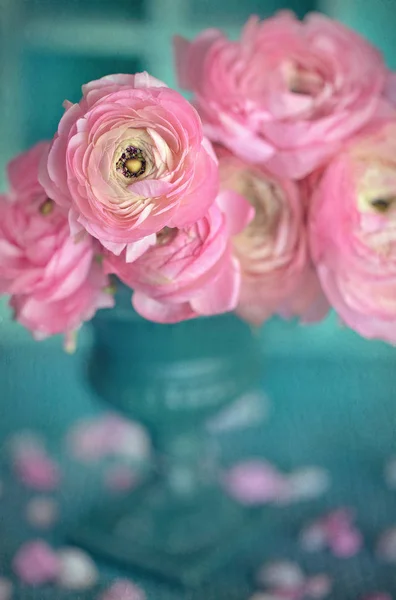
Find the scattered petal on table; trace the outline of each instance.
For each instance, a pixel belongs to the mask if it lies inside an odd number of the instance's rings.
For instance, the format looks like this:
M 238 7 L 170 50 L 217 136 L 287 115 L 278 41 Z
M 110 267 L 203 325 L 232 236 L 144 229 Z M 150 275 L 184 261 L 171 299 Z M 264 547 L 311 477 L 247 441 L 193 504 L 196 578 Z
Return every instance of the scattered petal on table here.
M 354 516 L 353 512 L 347 509 L 340 509 L 332 512 L 308 524 L 302 531 L 300 535 L 301 544 L 303 548 L 309 551 L 318 551 L 327 547 L 336 556 L 340 558 L 348 558 L 354 556 L 359 552 L 363 544 L 363 539 L 361 534 L 354 524 Z
M 119 579 L 114 582 L 109 588 L 98 597 L 98 600 L 146 600 L 146 595 L 142 589 L 132 582 L 126 579 Z
M 263 565 L 259 572 L 257 579 L 259 585 L 265 589 L 264 598 L 279 598 L 285 600 L 304 600 L 310 598 L 318 600 L 324 598 L 331 592 L 332 584 L 331 578 L 324 574 L 320 574 L 312 576 L 306 576 L 298 564 L 290 561 L 279 561 Z M 259 593 L 256 600 L 262 600 Z
M 57 520 L 59 512 L 58 504 L 54 499 L 47 497 L 35 497 L 29 501 L 26 507 L 26 518 L 30 525 L 39 528 L 46 529 L 51 527 Z
M 289 486 L 288 499 L 292 501 L 308 500 L 315 499 L 323 495 L 330 488 L 330 475 L 326 470 L 318 467 L 304 467 L 291 473 L 287 478 Z
M 60 569 L 60 562 L 57 554 L 46 542 L 39 540 L 28 542 L 21 547 L 15 556 L 13 562 L 13 569 L 16 574 L 24 583 L 34 586 L 39 586 L 54 581 L 58 576 Z
M 59 574 L 57 580 L 60 586 L 72 590 L 81 590 L 90 588 L 97 583 L 99 575 L 96 565 L 88 554 L 77 548 L 63 548 L 58 553 L 60 564 Z
M 22 454 L 14 458 L 13 466 L 16 476 L 28 487 L 42 491 L 50 491 L 56 489 L 60 480 L 60 472 L 57 463 L 47 455 L 41 452 L 33 452 L 30 454 Z
M 320 599 L 325 597 L 329 595 L 331 591 L 332 587 L 332 582 L 331 578 L 326 575 L 321 574 L 311 577 L 306 580 L 305 589 L 305 596 L 316 599 Z
M 262 592 L 258 592 L 249 598 L 249 600 L 285 600 L 284 597 L 273 593 Z
M 13 591 L 13 586 L 11 581 L 3 577 L 0 577 L 0 600 L 11 600 Z
M 312 552 L 316 552 L 321 551 L 326 548 L 327 538 L 326 533 L 324 528 L 321 523 L 315 522 L 305 527 L 301 532 L 300 537 L 300 543 L 302 547 L 305 551 Z
M 380 537 L 377 548 L 378 557 L 387 562 L 396 563 L 396 527 L 393 527 L 386 530 Z
M 217 434 L 237 430 L 241 430 L 248 427 L 255 426 L 261 423 L 266 419 L 270 403 L 269 399 L 263 390 L 255 390 L 249 392 L 238 398 L 231 404 L 223 409 L 208 421 L 206 426 L 209 432 Z
M 69 432 L 67 438 L 67 444 L 70 452 L 75 458 L 84 462 L 94 462 L 109 456 L 120 456 L 138 464 L 147 459 L 150 453 L 151 445 L 149 437 L 145 429 L 139 424 L 112 414 L 105 414 L 98 417 L 83 420 L 76 423 Z
M 301 569 L 296 563 L 289 561 L 278 561 L 263 565 L 258 574 L 257 580 L 260 585 L 273 589 L 291 589 L 303 585 L 305 578 L 304 574 Z
M 385 480 L 386 483 L 389 488 L 394 489 L 396 488 L 396 457 L 391 457 L 387 462 L 385 466 L 384 474 Z
M 263 460 L 253 460 L 241 463 L 234 466 L 223 475 L 223 485 L 227 492 L 239 502 L 246 505 L 259 505 L 273 502 L 282 497 L 285 493 L 287 489 L 287 484 L 284 476 L 273 466 L 269 463 Z
M 104 481 L 105 485 L 110 491 L 115 492 L 123 492 L 131 490 L 134 488 L 137 482 L 137 475 L 131 468 L 126 465 L 113 465 L 108 467 L 104 475 Z
M 37 453 L 46 453 L 45 444 L 45 440 L 43 436 L 31 430 L 21 430 L 8 437 L 6 445 L 10 453 L 12 458 L 22 455 Z
M 376 593 L 368 596 L 363 597 L 361 600 L 392 600 L 392 596 L 390 594 L 386 593 Z

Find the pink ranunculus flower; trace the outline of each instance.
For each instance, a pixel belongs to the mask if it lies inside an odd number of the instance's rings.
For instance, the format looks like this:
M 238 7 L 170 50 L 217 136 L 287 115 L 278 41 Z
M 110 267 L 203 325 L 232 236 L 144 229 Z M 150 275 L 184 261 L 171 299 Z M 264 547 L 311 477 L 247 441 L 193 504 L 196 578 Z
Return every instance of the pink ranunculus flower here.
M 108 279 L 102 268 L 94 259 L 96 241 L 85 233 L 78 241 L 71 238 L 67 217 L 62 209 L 51 200 L 38 182 L 38 168 L 43 156 L 48 152 L 49 143 L 41 143 L 14 159 L 9 167 L 10 189 L 9 195 L 0 197 L 0 293 L 11 295 L 10 305 L 15 311 L 15 318 L 34 333 L 38 340 L 57 333 L 71 334 L 81 326 L 82 322 L 91 318 L 98 308 L 113 306 L 113 297 L 104 291 L 108 284 Z
M 367 123 L 377 108 L 385 87 L 387 71 L 380 53 L 359 35 L 337 22 L 319 13 L 310 14 L 301 23 L 291 11 L 282 11 L 272 18 L 260 22 L 256 16 L 247 21 L 239 41 L 230 41 L 218 30 L 210 29 L 203 32 L 191 43 L 181 38 L 176 38 L 176 62 L 181 86 L 194 92 L 196 104 L 204 121 L 206 134 L 214 141 L 222 144 L 248 162 L 266 164 L 272 172 L 283 177 L 301 179 L 322 164 L 338 150 L 343 141 Z
M 226 213 L 237 200 L 243 197 L 254 207 L 255 215 L 251 222 L 232 238 L 234 253 L 240 264 L 242 276 L 241 293 L 237 311 L 243 318 L 258 326 L 275 313 L 285 317 L 299 316 L 305 322 L 317 321 L 324 317 L 328 308 L 309 257 L 303 202 L 298 185 L 293 181 L 274 177 L 264 168 L 245 163 L 222 149 L 218 148 L 221 190 L 217 202 Z
M 218 189 L 217 163 L 209 142 L 203 136 L 202 125 L 196 110 L 179 94 L 145 72 L 134 75 L 112 75 L 82 86 L 83 96 L 78 104 L 68 103 L 41 174 L 41 181 L 48 195 L 61 206 L 68 210 L 72 234 L 84 228 L 108 249 L 118 255 L 127 247 L 127 260 L 132 261 L 155 241 L 155 234 L 165 227 L 184 227 L 202 217 L 214 200 Z
M 230 233 L 239 231 L 252 216 L 250 206 L 240 197 L 234 204 L 233 210 L 229 211 L 227 219 L 216 205 L 212 205 L 205 216 L 189 227 L 183 228 L 165 228 L 157 234 L 156 244 L 148 249 L 143 255 L 132 263 L 127 263 L 125 253 L 119 257 L 109 253 L 105 260 L 105 270 L 116 275 L 134 290 L 133 305 L 137 313 L 150 320 L 166 323 L 172 323 L 200 316 L 206 316 L 223 313 L 235 309 L 239 298 L 240 282 L 239 264 L 232 255 L 229 237 Z
M 313 197 L 310 221 L 310 238 L 313 256 L 323 288 L 330 302 L 345 324 L 366 338 L 378 338 L 396 345 L 396 119 L 372 126 L 354 140 L 329 164 Z

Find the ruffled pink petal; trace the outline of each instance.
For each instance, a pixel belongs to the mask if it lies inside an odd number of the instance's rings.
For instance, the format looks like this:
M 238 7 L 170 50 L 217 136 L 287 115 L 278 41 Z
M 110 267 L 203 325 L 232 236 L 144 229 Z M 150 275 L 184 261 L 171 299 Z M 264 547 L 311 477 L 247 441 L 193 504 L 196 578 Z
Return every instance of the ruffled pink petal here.
M 140 292 L 134 292 L 132 299 L 132 303 L 134 308 L 140 315 L 149 320 L 160 323 L 175 323 L 190 319 L 198 316 L 192 309 L 188 303 L 172 304 L 165 304 L 151 298 Z
M 231 236 L 239 233 L 248 226 L 253 219 L 255 214 L 255 210 L 252 205 L 248 203 L 244 197 L 237 193 L 230 190 L 224 190 L 219 192 L 216 202 L 219 207 L 226 216 L 227 230 Z

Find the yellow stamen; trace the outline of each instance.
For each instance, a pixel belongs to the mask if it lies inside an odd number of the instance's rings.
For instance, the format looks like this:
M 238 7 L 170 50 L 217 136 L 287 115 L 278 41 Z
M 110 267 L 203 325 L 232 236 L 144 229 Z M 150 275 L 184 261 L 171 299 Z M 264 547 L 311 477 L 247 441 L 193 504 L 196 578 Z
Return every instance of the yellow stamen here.
M 372 200 L 371 199 L 371 204 L 375 210 L 381 213 L 383 213 L 387 212 L 393 203 L 395 202 L 396 198 L 376 198 Z
M 132 158 L 128 160 L 127 160 L 125 164 L 126 167 L 130 173 L 134 174 L 138 173 L 141 169 L 143 165 L 143 164 L 142 160 L 136 158 Z
M 49 198 L 43 202 L 40 207 L 40 213 L 44 216 L 51 214 L 54 208 L 54 202 L 50 199 Z
M 117 291 L 117 288 L 115 284 L 113 283 L 111 283 L 103 289 L 104 292 L 111 295 L 115 295 Z

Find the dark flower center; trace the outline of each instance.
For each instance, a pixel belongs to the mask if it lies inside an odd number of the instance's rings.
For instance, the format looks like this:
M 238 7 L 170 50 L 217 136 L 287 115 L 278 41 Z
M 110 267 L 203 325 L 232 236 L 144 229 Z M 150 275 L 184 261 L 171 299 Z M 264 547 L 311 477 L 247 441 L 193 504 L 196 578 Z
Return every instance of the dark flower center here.
M 171 241 L 175 236 L 177 232 L 177 228 L 164 227 L 163 229 L 159 231 L 156 235 L 157 245 L 164 245 Z
M 54 207 L 54 203 L 51 199 L 47 198 L 40 206 L 39 209 L 40 213 L 44 216 L 50 215 L 53 211 Z
M 145 173 L 146 167 L 146 161 L 140 148 L 132 146 L 128 146 L 122 154 L 118 160 L 116 164 L 116 170 L 121 172 L 125 178 L 136 178 Z
M 388 211 L 392 204 L 396 202 L 396 197 L 392 197 L 394 198 L 376 198 L 372 200 L 371 199 L 371 204 L 376 211 L 380 213 L 384 213 Z

